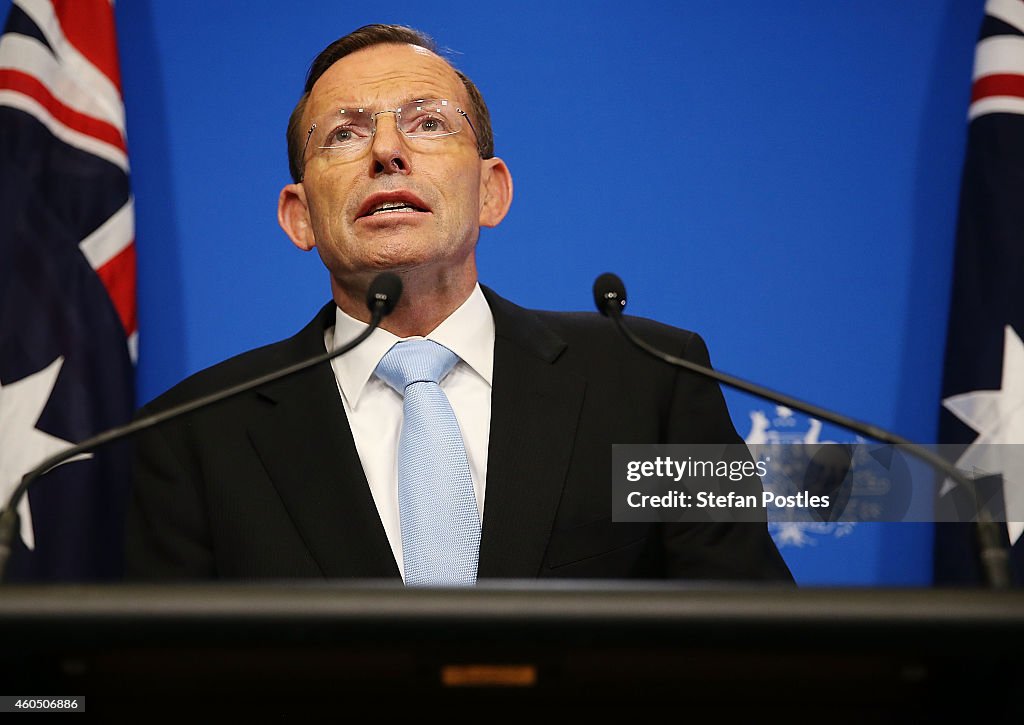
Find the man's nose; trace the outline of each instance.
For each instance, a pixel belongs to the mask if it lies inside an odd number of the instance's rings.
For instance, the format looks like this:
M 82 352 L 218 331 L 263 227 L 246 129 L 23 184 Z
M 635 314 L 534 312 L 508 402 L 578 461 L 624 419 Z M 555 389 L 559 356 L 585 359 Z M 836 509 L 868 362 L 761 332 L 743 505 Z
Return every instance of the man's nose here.
M 408 148 L 405 137 L 398 128 L 397 115 L 392 111 L 382 111 L 375 115 L 375 129 L 371 145 L 371 171 L 372 175 L 400 173 L 408 174 L 411 170 Z

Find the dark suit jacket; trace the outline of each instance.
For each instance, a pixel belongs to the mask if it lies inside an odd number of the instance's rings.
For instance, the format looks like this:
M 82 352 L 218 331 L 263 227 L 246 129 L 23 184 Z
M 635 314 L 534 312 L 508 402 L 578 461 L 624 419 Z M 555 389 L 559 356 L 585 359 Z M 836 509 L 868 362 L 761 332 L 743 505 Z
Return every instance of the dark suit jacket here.
M 718 386 L 647 357 L 624 342 L 609 321 L 595 314 L 525 311 L 484 288 L 496 328 L 490 438 L 478 578 L 591 577 L 595 578 L 792 579 L 763 524 L 645 524 L 611 522 L 611 447 L 612 443 L 739 442 Z M 330 365 L 324 364 L 148 431 L 137 440 L 136 480 L 127 529 L 127 572 L 135 578 L 196 578 L 397 577 L 399 573 L 365 479 Z M 324 329 L 334 323 L 333 302 L 293 338 L 238 356 L 191 377 L 144 408 L 147 414 L 324 352 Z M 708 365 L 707 349 L 698 335 L 637 318 L 632 324 L 641 335 L 664 350 Z

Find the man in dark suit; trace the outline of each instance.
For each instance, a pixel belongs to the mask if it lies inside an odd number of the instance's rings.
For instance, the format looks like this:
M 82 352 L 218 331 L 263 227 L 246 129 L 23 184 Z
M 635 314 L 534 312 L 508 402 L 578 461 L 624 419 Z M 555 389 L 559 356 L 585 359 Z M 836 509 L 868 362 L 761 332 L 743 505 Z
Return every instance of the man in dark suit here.
M 645 357 L 627 345 L 596 315 L 525 311 L 478 284 L 474 252 L 480 227 L 499 224 L 512 202 L 512 176 L 495 155 L 486 105 L 472 82 L 434 52 L 429 38 L 400 26 L 367 26 L 333 43 L 315 59 L 287 132 L 293 182 L 282 190 L 278 206 L 281 226 L 300 250 L 316 249 L 330 274 L 333 300 L 294 338 L 245 354 L 197 374 L 146 407 L 155 411 L 307 358 L 355 336 L 370 320 L 363 301 L 371 280 L 384 269 L 399 273 L 405 290 L 397 308 L 363 345 L 350 354 L 153 430 L 139 438 L 136 483 L 128 526 L 128 574 L 146 578 L 404 577 L 408 583 L 471 583 L 479 578 L 590 577 L 595 578 L 792 579 L 763 524 L 614 523 L 611 519 L 611 445 L 617 443 L 739 443 L 717 385 Z M 397 387 L 385 369 L 393 350 L 409 350 L 410 337 L 452 358 L 454 367 L 426 384 L 448 420 L 413 431 L 412 388 Z M 663 349 L 708 365 L 707 351 L 697 334 L 636 320 L 639 333 Z M 416 493 L 412 483 L 438 445 L 455 445 L 457 462 L 430 473 L 427 493 Z M 443 435 L 416 450 L 411 442 L 457 422 L 455 440 Z M 471 514 L 455 523 L 445 521 L 448 495 Z

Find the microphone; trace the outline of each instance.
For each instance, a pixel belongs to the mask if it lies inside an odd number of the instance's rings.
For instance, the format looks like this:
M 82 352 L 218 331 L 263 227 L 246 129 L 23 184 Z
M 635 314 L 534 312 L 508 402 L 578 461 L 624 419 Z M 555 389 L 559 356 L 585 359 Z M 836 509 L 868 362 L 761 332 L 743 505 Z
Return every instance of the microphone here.
M 612 319 L 618 330 L 634 345 L 648 354 L 673 366 L 684 369 L 739 390 L 805 413 L 884 443 L 903 447 L 908 452 L 953 480 L 972 496 L 978 516 L 976 523 L 980 563 L 989 586 L 997 590 L 1010 587 L 1009 556 L 998 527 L 978 501 L 973 481 L 957 468 L 932 451 L 878 426 L 863 422 L 732 375 L 663 352 L 640 338 L 626 325 L 622 312 L 626 304 L 625 284 L 614 273 L 604 273 L 595 280 L 593 291 L 596 307 L 601 314 Z
M 593 288 L 594 301 L 598 310 L 602 315 L 619 314 L 625 308 L 627 300 L 624 284 L 618 276 L 612 273 L 603 273 L 595 280 Z
M 51 469 L 73 457 L 108 443 L 122 439 L 165 422 L 307 369 L 347 353 L 365 341 L 396 306 L 402 294 L 402 281 L 395 273 L 385 272 L 376 276 L 369 285 L 366 301 L 371 314 L 369 326 L 355 338 L 340 347 L 253 379 L 111 429 L 102 432 L 49 457 L 23 476 L 20 483 L 12 493 L 0 515 L 0 582 L 3 581 L 7 563 L 12 552 L 14 538 L 19 527 L 18 504 L 34 481 Z
M 374 314 L 379 311 L 381 319 L 391 314 L 400 299 L 403 287 L 401 279 L 398 275 L 390 272 L 385 272 L 378 275 L 372 280 L 367 292 L 366 303 L 369 310 Z M 370 324 L 375 327 L 374 323 Z

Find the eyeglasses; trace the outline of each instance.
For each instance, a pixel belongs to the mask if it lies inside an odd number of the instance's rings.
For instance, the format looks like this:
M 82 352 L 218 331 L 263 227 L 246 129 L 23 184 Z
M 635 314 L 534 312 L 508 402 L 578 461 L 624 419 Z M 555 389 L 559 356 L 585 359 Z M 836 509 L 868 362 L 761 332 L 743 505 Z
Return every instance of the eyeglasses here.
M 452 105 L 447 99 L 423 99 L 408 102 L 397 108 L 377 111 L 362 108 L 337 110 L 326 114 L 315 120 L 309 128 L 303 154 L 311 147 L 338 156 L 355 156 L 366 148 L 375 133 L 378 115 L 388 113 L 395 114 L 397 128 L 408 139 L 438 139 L 459 133 L 464 127 L 463 121 L 477 134 L 465 110 Z

